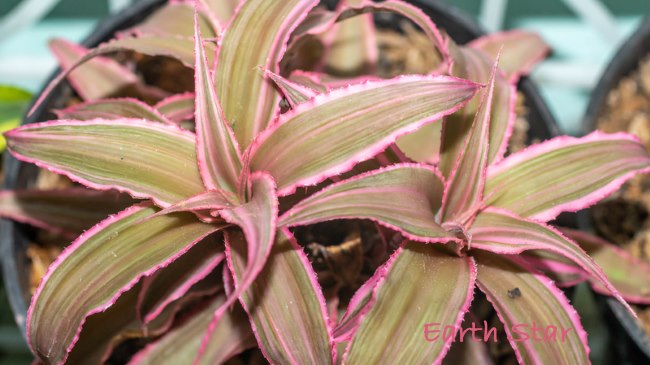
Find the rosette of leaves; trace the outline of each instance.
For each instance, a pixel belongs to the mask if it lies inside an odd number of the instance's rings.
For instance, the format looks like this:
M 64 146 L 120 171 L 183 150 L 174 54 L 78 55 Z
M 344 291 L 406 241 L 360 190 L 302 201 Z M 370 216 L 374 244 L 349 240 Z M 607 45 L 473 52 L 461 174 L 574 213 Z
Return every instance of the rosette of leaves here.
M 92 190 L 82 209 L 75 209 L 75 192 L 3 192 L 4 216 L 79 235 L 52 264 L 32 299 L 27 318 L 27 337 L 33 353 L 44 363 L 98 363 L 107 360 L 116 344 L 128 338 L 147 337 L 153 340 L 132 358 L 131 363 L 221 363 L 251 347 L 259 347 L 268 361 L 277 364 L 440 363 L 450 347 L 450 339 L 430 344 L 421 336 L 425 323 L 435 322 L 459 328 L 477 288 L 484 292 L 506 325 L 534 321 L 575 328 L 562 343 L 524 343 L 508 335 L 521 363 L 588 363 L 586 335 L 566 298 L 541 271 L 561 262 L 626 303 L 598 266 L 576 243 L 546 223 L 561 212 L 585 208 L 614 190 L 634 174 L 650 169 L 650 157 L 636 140 L 624 134 L 557 138 L 503 158 L 514 119 L 514 86 L 519 75 L 547 51 L 543 45 L 529 50 L 521 43 L 539 45 L 539 38 L 523 33 L 501 34 L 460 48 L 440 32 L 419 9 L 399 1 L 347 3 L 332 12 L 317 9 L 315 0 L 222 2 L 205 0 L 190 4 L 175 1 L 133 29 L 91 51 L 61 41 L 52 45 L 68 67 L 53 85 L 66 76 L 85 102 L 57 112 L 59 120 L 24 126 L 7 133 L 9 150 L 18 158 L 63 175 Z M 356 39 L 366 50 L 373 31 L 367 20 L 343 24 L 371 12 L 398 12 L 419 26 L 442 57 L 436 75 L 412 75 L 383 80 L 370 76 L 339 80 L 317 71 L 291 71 L 304 61 L 303 43 L 316 38 L 327 51 L 348 26 L 366 35 Z M 354 295 L 342 317 L 329 312 L 312 268 L 289 228 L 343 219 L 370 219 L 404 236 L 399 248 Z M 115 90 L 139 81 L 131 71 L 99 55 L 119 49 L 174 57 L 195 69 L 195 93 L 170 96 L 152 106 L 134 99 L 109 99 Z M 74 216 L 115 212 L 131 200 L 92 209 L 114 189 L 141 201 L 83 231 L 93 218 L 73 227 Z M 492 65 L 502 43 L 503 72 Z M 162 98 L 161 91 L 141 86 L 147 96 Z M 195 133 L 178 125 L 193 116 Z M 420 134 L 417 138 L 396 144 L 398 138 L 410 133 Z M 514 301 L 506 293 L 516 287 L 522 295 Z M 408 157 L 420 148 L 431 148 L 431 153 Z M 337 65 L 333 51 L 323 65 Z M 54 208 L 60 204 L 71 208 L 58 215 Z M 364 59 L 372 65 L 374 52 L 364 52 Z M 372 169 L 358 167 L 362 161 L 373 161 Z M 444 127 L 423 132 L 423 127 L 437 124 Z M 280 108 L 282 94 L 290 110 Z

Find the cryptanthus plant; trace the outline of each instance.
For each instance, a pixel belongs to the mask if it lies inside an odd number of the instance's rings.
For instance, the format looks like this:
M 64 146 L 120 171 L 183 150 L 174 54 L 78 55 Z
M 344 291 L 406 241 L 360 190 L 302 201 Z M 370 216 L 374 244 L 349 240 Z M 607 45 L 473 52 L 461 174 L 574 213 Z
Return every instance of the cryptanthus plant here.
M 131 364 L 222 363 L 245 350 L 258 346 L 267 360 L 275 364 L 399 364 L 442 363 L 454 338 L 430 342 L 423 333 L 430 322 L 460 330 L 477 289 L 483 292 L 500 317 L 520 363 L 589 363 L 586 335 L 572 306 L 549 278 L 561 264 L 623 302 L 636 299 L 629 289 L 620 294 L 590 256 L 566 235 L 547 224 L 561 212 L 582 210 L 613 191 L 634 174 L 650 169 L 650 157 L 639 142 L 628 135 L 595 133 L 583 138 L 558 137 L 504 158 L 513 123 L 516 80 L 547 50 L 535 35 L 517 32 L 480 39 L 467 46 L 457 46 L 418 9 L 401 1 L 346 1 L 333 12 L 318 8 L 316 0 L 248 1 L 207 0 L 191 3 L 174 0 L 142 23 L 91 51 L 60 40 L 51 45 L 67 70 L 51 86 L 66 76 L 84 102 L 55 112 L 59 120 L 27 125 L 6 133 L 9 149 L 16 158 L 66 176 L 83 186 L 63 191 L 14 191 L 0 194 L 1 215 L 67 234 L 78 235 L 50 267 L 32 299 L 25 325 L 31 350 L 43 364 L 107 362 L 115 345 L 129 338 L 148 338 L 150 343 L 131 358 Z M 324 221 L 371 220 L 402 237 L 398 247 L 346 304 L 341 316 L 324 295 L 310 262 L 292 233 L 297 229 Z M 334 77 L 324 72 L 333 67 L 346 67 L 347 51 L 336 50 L 337 40 L 352 33 L 361 53 L 353 68 L 378 62 L 372 44 L 374 30 L 367 13 L 395 12 L 417 24 L 440 54 L 440 68 L 430 75 L 407 75 L 385 80 L 372 75 L 372 67 L 351 78 Z M 173 57 L 195 70 L 195 93 L 170 95 L 155 87 L 140 85 L 137 74 L 101 54 L 123 49 Z M 535 322 L 573 329 L 562 342 L 525 342 L 508 330 L 515 324 Z M 324 48 L 323 59 L 300 71 L 310 60 L 303 46 L 315 40 Z M 131 84 L 150 100 L 109 98 Z

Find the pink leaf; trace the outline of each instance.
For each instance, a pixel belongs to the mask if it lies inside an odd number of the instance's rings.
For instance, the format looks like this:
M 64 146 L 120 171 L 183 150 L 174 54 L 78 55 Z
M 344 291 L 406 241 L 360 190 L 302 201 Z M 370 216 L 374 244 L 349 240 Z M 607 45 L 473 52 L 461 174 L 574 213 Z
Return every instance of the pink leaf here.
M 477 217 L 470 231 L 472 248 L 490 251 L 501 254 L 515 255 L 527 250 L 546 250 L 560 255 L 572 261 L 588 273 L 590 277 L 600 283 L 634 315 L 632 308 L 627 304 L 618 291 L 610 282 L 602 270 L 592 258 L 574 242 L 564 236 L 557 230 L 542 223 L 524 219 L 506 211 L 491 208 L 481 212 Z
M 442 76 L 404 76 L 395 79 L 352 86 L 321 95 L 280 116 L 277 122 L 260 136 L 252 147 L 251 168 L 255 171 L 268 171 L 276 180 L 281 197 L 293 193 L 297 187 L 317 184 L 327 178 L 348 171 L 356 164 L 372 157 L 394 142 L 397 137 L 415 130 L 461 108 L 476 91 L 479 85 L 463 80 Z
M 258 344 L 264 355 L 271 363 L 296 365 L 309 364 L 332 364 L 335 355 L 324 298 L 313 270 L 306 256 L 287 229 L 278 231 L 268 263 L 252 285 L 241 296 L 240 301 L 248 313 Z M 226 251 L 229 265 L 238 288 L 246 270 L 246 246 L 240 233 L 226 234 L 230 241 Z
M 485 191 L 486 204 L 506 209 L 524 217 L 529 217 L 542 221 L 550 221 L 563 211 L 574 212 L 588 207 L 615 191 L 626 181 L 636 174 L 650 171 L 650 158 L 643 145 L 636 138 L 624 133 L 620 133 L 608 135 L 601 132 L 595 132 L 581 138 L 560 137 L 529 147 L 525 150 L 514 154 L 489 168 Z
M 225 117 L 216 93 L 211 73 L 208 67 L 198 23 L 198 10 L 195 16 L 195 48 L 196 58 L 195 73 L 197 152 L 200 171 L 205 185 L 208 190 L 225 190 L 233 193 L 237 191 L 237 183 L 242 168 L 241 153 L 233 132 Z
M 468 135 L 464 140 L 464 144 L 454 168 L 451 172 L 445 190 L 442 209 L 442 221 L 455 223 L 464 226 L 471 220 L 482 201 L 489 155 L 489 141 L 490 121 L 498 61 L 498 58 L 495 64 L 486 90 L 485 90 Z
M 170 306 L 184 297 L 189 297 L 190 290 L 199 289 L 198 284 L 210 276 L 215 276 L 216 268 L 225 261 L 225 254 L 221 245 L 222 241 L 215 238 L 201 243 L 167 267 L 152 275 L 144 278 L 142 291 L 138 303 L 139 320 L 145 326 L 155 320 Z M 223 286 L 216 280 L 210 280 L 210 288 L 219 288 Z M 204 284 L 202 290 L 206 289 Z
M 220 210 L 219 215 L 229 223 L 238 225 L 243 231 L 248 249 L 248 254 L 246 264 L 246 270 L 240 276 L 235 290 L 224 304 L 215 314 L 212 324 L 204 340 L 204 346 L 209 340 L 211 331 L 218 322 L 223 314 L 251 285 L 258 275 L 262 271 L 271 251 L 275 239 L 278 210 L 278 202 L 275 193 L 275 185 L 273 179 L 267 174 L 258 172 L 251 175 L 252 187 L 252 197 L 246 204 L 229 209 Z
M 62 234 L 68 237 L 74 238 L 84 231 L 110 215 L 123 210 L 134 203 L 127 195 L 111 191 L 104 192 L 91 190 L 81 187 L 72 187 L 74 188 L 51 190 L 28 190 L 0 191 L 0 217 L 14 220 L 23 223 L 30 224 L 57 234 Z
M 490 83 L 490 77 L 494 75 L 494 88 L 490 118 L 488 164 L 501 160 L 506 150 L 516 117 L 515 111 L 516 101 L 516 85 L 508 82 L 504 74 L 499 70 L 494 73 L 494 62 L 481 52 L 472 48 L 456 45 L 450 39 L 448 46 L 455 59 L 452 75 L 479 83 Z M 456 165 L 463 146 L 462 141 L 466 139 L 471 128 L 474 116 L 478 109 L 481 99 L 477 95 L 464 109 L 446 118 L 443 125 L 439 167 L 444 176 L 448 176 Z
M 131 98 L 119 98 L 117 99 L 101 99 L 73 105 L 64 109 L 54 111 L 58 119 L 79 120 L 105 119 L 107 120 L 128 118 L 141 119 L 158 122 L 165 124 L 172 124 L 172 122 L 165 117 L 157 110 L 137 99 Z
M 325 45 L 324 65 L 326 70 L 330 73 L 347 75 L 359 72 L 364 73 L 373 73 L 377 63 L 379 50 L 376 38 L 374 20 L 372 14 L 365 14 L 342 21 L 335 25 L 325 33 L 323 37 Z M 365 3 L 365 0 L 343 0 L 338 5 L 337 11 L 341 12 L 349 7 L 359 6 Z
M 194 118 L 195 105 L 194 104 L 195 97 L 193 93 L 185 93 L 171 96 L 162 100 L 154 106 L 160 113 L 173 122 L 177 123 Z
M 222 294 L 214 298 L 210 304 L 196 312 L 187 320 L 167 333 L 161 338 L 149 344 L 132 358 L 128 365 L 160 364 L 164 363 L 171 364 L 189 364 L 195 357 L 199 349 L 203 335 L 207 328 L 214 313 L 226 301 L 226 297 Z M 255 341 L 245 314 L 241 307 L 237 306 L 231 311 L 227 312 L 219 323 L 208 349 L 203 355 L 201 364 L 222 364 L 230 358 L 255 345 Z
M 519 30 L 510 30 L 481 37 L 469 43 L 469 47 L 483 51 L 492 58 L 496 58 L 500 49 L 502 49 L 500 67 L 506 74 L 511 83 L 516 83 L 520 77 L 528 74 L 536 64 L 543 60 L 550 51 L 549 47 L 543 39 L 537 34 L 532 32 Z
M 375 297 L 376 287 L 385 280 L 389 270 L 400 251 L 398 250 L 380 267 L 376 270 L 373 276 L 369 279 L 358 289 L 350 300 L 346 311 L 338 322 L 333 331 L 334 341 L 338 343 L 350 341 L 358 328 L 363 318 L 372 307 L 375 301 Z
M 577 313 L 560 290 L 546 277 L 535 272 L 533 268 L 515 256 L 482 253 L 474 255 L 478 265 L 477 285 L 492 304 L 505 328 L 507 336 L 520 364 L 589 364 L 587 334 L 582 327 Z M 543 333 L 540 341 L 539 327 L 532 326 L 541 326 Z
M 451 237 L 436 221 L 435 216 L 439 209 L 443 190 L 443 180 L 437 171 L 429 167 L 410 164 L 401 164 L 359 175 L 332 185 L 303 200 L 283 214 L 279 221 L 279 226 L 288 226 L 305 225 L 337 219 L 369 219 L 401 232 L 406 236 L 415 240 L 429 242 L 438 240 L 442 237 Z
M 177 38 L 165 36 L 153 36 L 149 35 L 140 37 L 131 37 L 119 39 L 114 39 L 102 44 L 86 53 L 78 58 L 74 58 L 67 67 L 48 84 L 30 110 L 28 115 L 31 115 L 64 79 L 78 68 L 99 55 L 128 50 L 152 56 L 163 56 L 175 58 L 182 62 L 185 66 L 193 67 L 195 59 L 194 54 L 194 42 L 189 38 Z M 215 46 L 209 43 L 205 45 L 207 52 L 208 62 L 214 61 Z M 161 99 L 167 95 L 159 95 L 159 89 L 144 88 L 144 91 Z M 139 83 L 135 85 L 142 87 Z M 116 80 L 120 80 L 119 75 Z M 115 80 L 110 80 L 110 82 L 115 82 Z
M 222 38 L 214 77 L 217 95 L 222 104 L 225 117 L 232 124 L 236 137 L 244 151 L 256 136 L 268 126 L 276 112 L 279 98 L 271 83 L 266 80 L 254 71 L 257 66 L 275 72 L 279 72 L 279 63 L 286 50 L 286 45 L 291 34 L 312 8 L 318 5 L 318 0 L 289 0 L 279 1 L 257 0 L 246 0 L 238 9 L 235 17 Z
M 107 58 L 96 58 L 80 69 L 67 75 L 71 85 L 84 100 L 93 100 L 108 97 L 113 95 L 129 85 L 134 84 L 139 82 L 139 78 L 123 66 L 112 60 Z M 80 46 L 62 39 L 55 39 L 50 42 L 50 47 L 62 68 L 67 69 L 88 53 L 88 50 Z
M 125 31 L 122 31 L 117 34 L 117 38 L 125 38 L 131 35 L 138 37 L 150 35 L 171 38 L 193 38 L 194 30 L 195 1 L 179 2 L 171 2 L 158 9 L 141 22 L 136 26 Z M 215 39 L 220 33 L 219 24 L 212 24 L 210 14 L 201 4 L 197 4 L 199 25 L 202 33 L 211 39 Z M 204 1 L 200 0 L 195 2 L 197 3 Z
M 143 223 L 136 223 L 158 211 L 154 207 L 142 205 L 130 208 L 101 222 L 83 234 L 62 252 L 51 265 L 33 297 L 28 311 L 27 324 L 28 342 L 33 352 L 40 358 L 48 363 L 59 363 L 64 361 L 79 338 L 79 334 L 87 317 L 104 311 L 113 305 L 122 294 L 134 286 L 142 277 L 150 275 L 174 261 L 211 233 L 220 230 L 224 226 L 202 224 L 191 215 L 163 216 L 154 218 Z M 83 283 L 84 290 L 79 290 L 79 282 Z
M 229 208 L 233 208 L 234 206 L 231 202 L 235 199 L 234 195 L 231 193 L 219 190 L 214 191 L 206 191 L 170 206 L 155 214 L 155 216 L 164 215 L 179 212 L 195 212 L 211 210 L 219 210 Z
M 314 97 L 320 93 L 308 87 L 284 78 L 268 70 L 264 70 L 265 76 L 271 79 L 280 90 L 292 108 Z
M 204 190 L 196 162 L 196 147 L 194 134 L 174 126 L 132 119 L 117 120 L 69 121 L 63 120 L 25 125 L 6 133 L 9 149 L 14 156 L 23 161 L 35 164 L 56 173 L 65 175 L 73 180 L 96 190 L 107 190 L 114 189 L 126 192 L 137 198 L 152 199 L 161 206 L 168 206 L 198 194 Z
M 359 364 L 366 363 L 407 364 L 440 364 L 451 344 L 472 301 L 477 271 L 475 261 L 470 257 L 460 257 L 449 255 L 440 245 L 408 242 L 394 254 L 394 258 L 384 279 L 376 286 L 374 303 L 363 319 L 348 346 L 342 363 Z M 433 339 L 426 335 L 428 329 L 434 330 L 437 324 L 441 332 L 448 327 L 453 328 L 453 335 Z M 399 339 L 401 346 L 392 346 L 392 339 Z M 386 335 L 386 328 L 390 328 L 390 336 Z M 441 302 L 435 298 L 444 298 Z
M 566 229 L 561 231 L 577 242 L 594 260 L 603 270 L 612 283 L 620 292 L 623 298 L 631 303 L 642 304 L 650 304 L 650 292 L 647 285 L 650 281 L 650 264 L 636 257 L 616 246 L 600 238 L 584 232 Z M 610 295 L 610 291 L 599 281 L 590 278 L 591 283 L 593 288 L 598 292 L 606 295 Z

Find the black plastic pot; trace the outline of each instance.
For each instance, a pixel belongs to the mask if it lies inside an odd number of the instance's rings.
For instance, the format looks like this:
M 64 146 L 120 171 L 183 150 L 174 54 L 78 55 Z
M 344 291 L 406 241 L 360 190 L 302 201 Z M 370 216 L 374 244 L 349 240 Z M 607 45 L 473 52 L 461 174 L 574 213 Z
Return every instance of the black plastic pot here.
M 596 129 L 598 118 L 606 104 L 607 98 L 611 90 L 617 87 L 621 79 L 627 76 L 639 67 L 639 63 L 645 56 L 650 55 L 650 17 L 648 17 L 636 31 L 619 49 L 616 54 L 610 62 L 592 94 L 582 125 L 585 134 Z M 612 348 L 615 358 L 630 364 L 650 364 L 650 336 L 640 327 L 638 323 L 625 309 L 619 302 L 609 297 L 598 296 L 599 305 L 605 314 L 605 319 L 610 329 L 612 340 Z M 589 229 L 591 225 L 587 220 L 583 228 Z M 614 334 L 624 334 L 619 336 Z
M 27 245 L 35 230 L 30 227 L 5 220 L 0 220 L 0 259 L 2 260 L 5 286 L 18 324 L 24 331 L 26 310 L 30 299 L 29 288 L 29 264 L 26 254 Z M 456 9 L 437 0 L 411 0 L 410 2 L 424 10 L 440 27 L 444 29 L 459 43 L 465 43 L 483 34 L 483 30 L 469 17 Z M 83 43 L 86 47 L 92 47 L 111 38 L 116 31 L 135 25 L 155 9 L 168 1 L 164 0 L 141 0 L 128 9 L 104 21 Z M 552 116 L 532 82 L 523 78 L 518 87 L 524 94 L 529 114 L 528 119 L 530 124 L 529 139 L 547 139 L 557 134 L 557 128 Z M 4 158 L 5 176 L 4 189 L 28 188 L 33 185 L 37 170 L 34 166 L 21 163 L 7 153 Z M 48 111 L 71 94 L 68 85 L 60 85 L 25 123 L 32 123 L 42 121 L 51 117 Z M 380 16 L 376 20 L 381 23 L 386 22 L 396 24 L 396 18 Z

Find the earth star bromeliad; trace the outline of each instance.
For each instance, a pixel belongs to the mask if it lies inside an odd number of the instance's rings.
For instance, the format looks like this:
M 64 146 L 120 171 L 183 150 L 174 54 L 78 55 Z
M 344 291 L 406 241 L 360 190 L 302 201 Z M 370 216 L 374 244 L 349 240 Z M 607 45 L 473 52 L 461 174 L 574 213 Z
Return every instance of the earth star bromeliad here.
M 650 157 L 637 140 L 625 134 L 592 134 L 582 138 L 560 137 L 505 156 L 513 126 L 516 82 L 548 49 L 536 35 L 525 32 L 504 32 L 459 47 L 417 8 L 401 1 L 347 1 L 334 11 L 317 8 L 318 0 L 203 1 L 191 3 L 174 1 L 131 30 L 89 52 L 65 41 L 52 44 L 59 54 L 75 56 L 55 83 L 67 77 L 84 102 L 58 111 L 57 120 L 20 127 L 6 134 L 9 150 L 15 157 L 65 176 L 98 192 L 87 199 L 107 199 L 103 191 L 118 190 L 138 200 L 88 229 L 54 222 L 51 215 L 7 209 L 14 218 L 78 236 L 51 266 L 34 295 L 28 314 L 27 333 L 31 349 L 42 363 L 96 363 L 105 360 L 126 334 L 148 338 L 150 343 L 132 356 L 131 363 L 168 362 L 221 363 L 251 347 L 258 347 L 269 362 L 279 364 L 317 364 L 441 363 L 454 337 L 431 343 L 422 340 L 420 329 L 430 321 L 459 330 L 478 289 L 498 312 L 519 362 L 588 364 L 586 333 L 564 294 L 547 277 L 559 263 L 571 266 L 627 305 L 603 272 L 576 243 L 546 223 L 562 212 L 579 210 L 606 196 L 635 174 L 650 169 Z M 441 59 L 436 73 L 381 79 L 367 70 L 352 78 L 336 79 L 317 65 L 308 71 L 297 69 L 304 62 L 306 40 L 317 40 L 326 50 L 334 47 L 348 25 L 360 35 L 358 47 L 367 47 L 375 29 L 368 13 L 400 13 L 419 27 Z M 384 248 L 387 258 L 349 300 L 324 294 L 310 263 L 294 236 L 298 229 L 336 220 L 369 220 L 401 237 L 397 249 Z M 139 79 L 130 70 L 101 54 L 123 49 L 173 57 L 194 70 L 195 93 L 174 95 L 147 105 L 139 100 L 106 98 L 114 89 Z M 548 323 L 567 330 L 562 341 L 515 341 L 521 323 Z M 69 192 L 20 192 L 3 193 L 9 208 L 29 199 L 44 208 Z M 421 134 L 425 126 L 442 124 L 435 137 L 405 141 L 399 137 Z M 429 156 L 414 156 L 408 152 L 421 149 L 439 139 L 442 146 Z M 110 326 L 96 326 L 91 337 L 84 329 L 118 313 Z M 406 345 L 396 348 L 387 342 L 393 335 Z M 366 52 L 363 62 L 378 63 L 372 52 Z M 87 90 L 101 80 L 100 96 Z M 179 312 L 188 314 L 187 321 L 174 321 Z M 147 95 L 155 99 L 158 91 L 144 88 Z M 174 356 L 162 356 L 173 343 Z M 513 299 L 513 287 L 521 294 Z M 325 58 L 339 53 L 323 52 Z

